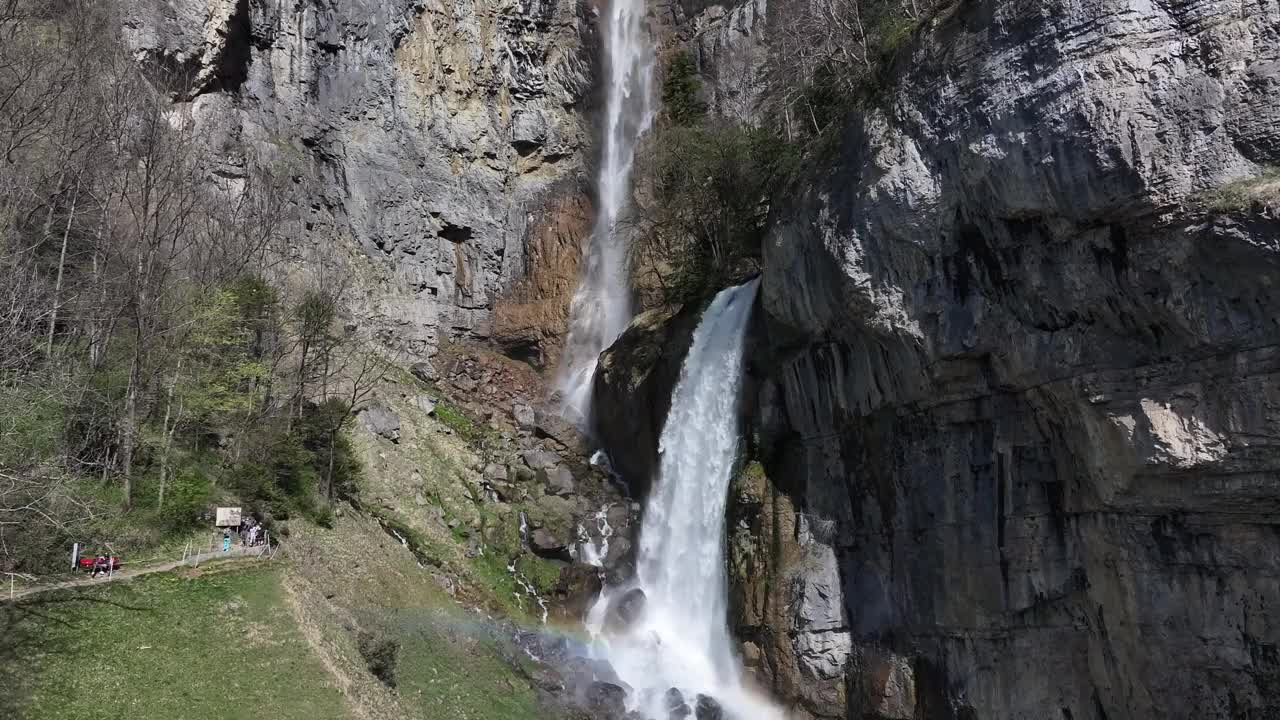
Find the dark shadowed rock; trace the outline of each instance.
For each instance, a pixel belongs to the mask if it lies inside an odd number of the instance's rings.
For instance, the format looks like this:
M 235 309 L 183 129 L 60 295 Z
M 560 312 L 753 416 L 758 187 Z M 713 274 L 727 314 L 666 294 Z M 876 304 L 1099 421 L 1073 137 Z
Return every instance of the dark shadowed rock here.
M 609 549 L 607 554 L 603 561 L 605 567 L 611 570 L 620 569 L 623 565 L 633 561 L 632 552 L 632 544 L 629 538 L 615 534 L 610 540 Z
M 571 559 L 566 542 L 547 528 L 540 527 L 533 530 L 529 536 L 529 547 L 537 555 L 541 557 L 570 561 Z
M 566 467 L 562 465 L 553 468 L 545 472 L 547 491 L 553 494 L 563 496 L 568 496 L 575 493 L 575 482 L 572 472 Z
M 695 710 L 695 716 L 696 720 L 724 720 L 725 716 L 722 708 L 718 702 L 713 698 L 707 695 L 699 694 L 697 698 Z
M 561 570 L 553 596 L 553 612 L 558 618 L 571 623 L 580 623 L 596 600 L 601 588 L 600 575 L 597 568 L 576 562 Z
M 552 410 L 545 408 L 536 410 L 536 424 L 535 429 L 538 436 L 551 439 L 556 441 L 570 452 L 585 455 L 591 452 L 590 444 L 585 436 L 571 423 Z
M 671 396 L 700 315 L 701 308 L 695 302 L 676 315 L 666 311 L 650 311 L 637 316 L 619 338 L 602 354 L 594 381 L 594 390 L 598 407 L 608 409 L 597 414 L 596 432 L 609 452 L 613 467 L 628 485 L 633 496 L 642 497 L 648 492 L 648 486 L 656 465 L 658 440 L 669 409 Z
M 682 692 L 678 689 L 673 687 L 668 690 L 665 696 L 665 706 L 668 713 L 668 720 L 683 720 L 694 713 L 685 701 Z
M 647 598 L 643 590 L 639 588 L 633 588 L 611 602 L 607 612 L 606 625 L 611 632 L 622 632 L 640 617 L 644 610 Z
M 625 704 L 626 690 L 619 685 L 606 682 L 594 682 L 586 690 L 584 700 L 585 709 L 597 720 L 622 720 L 626 714 Z

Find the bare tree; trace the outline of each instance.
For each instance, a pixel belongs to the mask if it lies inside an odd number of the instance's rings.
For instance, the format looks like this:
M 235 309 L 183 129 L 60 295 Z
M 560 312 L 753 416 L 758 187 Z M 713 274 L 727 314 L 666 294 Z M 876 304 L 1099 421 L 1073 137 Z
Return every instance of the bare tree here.
M 935 0 L 795 0 L 772 16 L 771 30 L 773 39 L 767 81 L 769 89 L 764 95 L 765 111 L 789 140 L 821 133 L 832 119 L 828 105 L 847 103 L 859 95 L 866 80 L 874 77 L 880 57 L 933 7 Z

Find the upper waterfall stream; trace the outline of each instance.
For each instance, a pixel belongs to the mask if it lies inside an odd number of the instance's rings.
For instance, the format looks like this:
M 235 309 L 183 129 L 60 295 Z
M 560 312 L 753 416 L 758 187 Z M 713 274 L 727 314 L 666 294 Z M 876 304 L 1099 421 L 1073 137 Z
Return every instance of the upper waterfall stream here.
M 584 256 L 580 282 L 571 303 L 569 332 L 556 381 L 562 415 L 584 427 L 590 419 L 592 383 L 599 355 L 625 330 L 632 313 L 628 265 L 627 237 L 618 224 L 629 202 L 632 168 L 637 140 L 651 125 L 653 114 L 651 91 L 654 56 L 652 41 L 644 24 L 645 0 L 611 0 L 604 25 L 604 41 L 607 85 L 602 154 L 598 178 L 597 214 L 590 244 Z
M 726 616 L 727 583 L 724 552 L 726 501 L 739 446 L 738 398 L 743 366 L 744 339 L 759 281 L 720 291 L 704 313 L 684 363 L 660 441 L 660 470 L 646 505 L 638 552 L 636 578 L 632 584 L 603 592 L 586 621 L 596 641 L 596 651 L 610 662 L 622 682 L 629 686 L 628 707 L 648 718 L 667 720 L 675 687 L 691 709 L 701 694 L 713 699 L 735 720 L 764 720 L 783 717 L 778 710 L 743 686 L 742 671 L 728 631 Z M 629 605 L 626 627 L 607 627 L 622 605 Z

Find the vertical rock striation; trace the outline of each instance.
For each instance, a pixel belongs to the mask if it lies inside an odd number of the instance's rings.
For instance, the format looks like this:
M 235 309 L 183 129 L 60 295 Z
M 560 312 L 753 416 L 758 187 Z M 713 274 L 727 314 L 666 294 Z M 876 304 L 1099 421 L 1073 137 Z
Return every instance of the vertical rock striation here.
M 765 466 L 804 522 L 773 546 L 770 576 L 792 612 L 767 638 L 765 655 L 797 660 L 770 673 L 776 688 L 815 715 L 835 717 L 1130 718 L 1267 717 L 1280 711 L 1280 628 L 1264 609 L 1280 604 L 1280 451 L 1280 291 L 1279 225 L 1272 210 L 1207 211 L 1206 194 L 1280 161 L 1280 117 L 1269 95 L 1280 77 L 1280 9 L 1270 3 L 977 2 L 944 9 L 916 38 L 880 103 L 848 126 L 833 170 L 785 213 L 765 247 L 764 303 L 773 339 L 759 413 Z
M 484 3 L 395 0 L 285 4 L 248 0 L 138 0 L 123 4 L 125 37 L 140 63 L 195 118 L 210 143 L 219 175 L 245 179 L 267 167 L 299 188 L 297 258 L 304 266 L 339 265 L 356 280 L 355 315 L 384 341 L 403 343 L 414 356 L 431 355 L 441 341 L 487 339 L 493 307 L 530 260 L 525 248 L 528 223 L 554 196 L 581 195 L 582 154 L 589 139 L 582 112 L 591 100 L 593 28 L 576 0 L 508 0 Z
M 820 718 L 1264 718 L 1280 713 L 1280 629 L 1268 609 L 1280 605 L 1280 305 L 1280 225 L 1267 170 L 1280 162 L 1280 8 L 1268 2 L 968 1 L 945 7 L 916 32 L 875 99 L 844 130 L 836 157 L 779 216 L 764 249 L 761 337 L 754 345 L 756 456 L 732 492 L 728 533 L 732 612 L 747 664 L 798 712 Z M 768 36 L 768 25 L 730 33 L 757 5 L 684 8 L 704 28 L 691 35 L 716 113 L 736 115 L 728 100 L 753 90 L 721 85 Z M 658 343 L 682 335 L 674 323 L 635 323 L 606 356 L 605 395 L 664 415 Z M 1235 203 L 1216 202 L 1228 186 Z

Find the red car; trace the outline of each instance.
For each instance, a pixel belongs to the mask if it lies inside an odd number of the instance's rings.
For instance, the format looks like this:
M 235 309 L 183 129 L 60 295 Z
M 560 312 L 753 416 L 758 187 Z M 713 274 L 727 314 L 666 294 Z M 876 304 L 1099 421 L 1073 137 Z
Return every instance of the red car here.
M 78 561 L 80 569 L 89 572 L 93 572 L 96 557 L 90 556 L 88 557 L 80 557 Z M 109 561 L 110 565 L 109 570 L 119 570 L 121 566 L 121 562 L 119 558 L 115 556 L 110 556 Z

